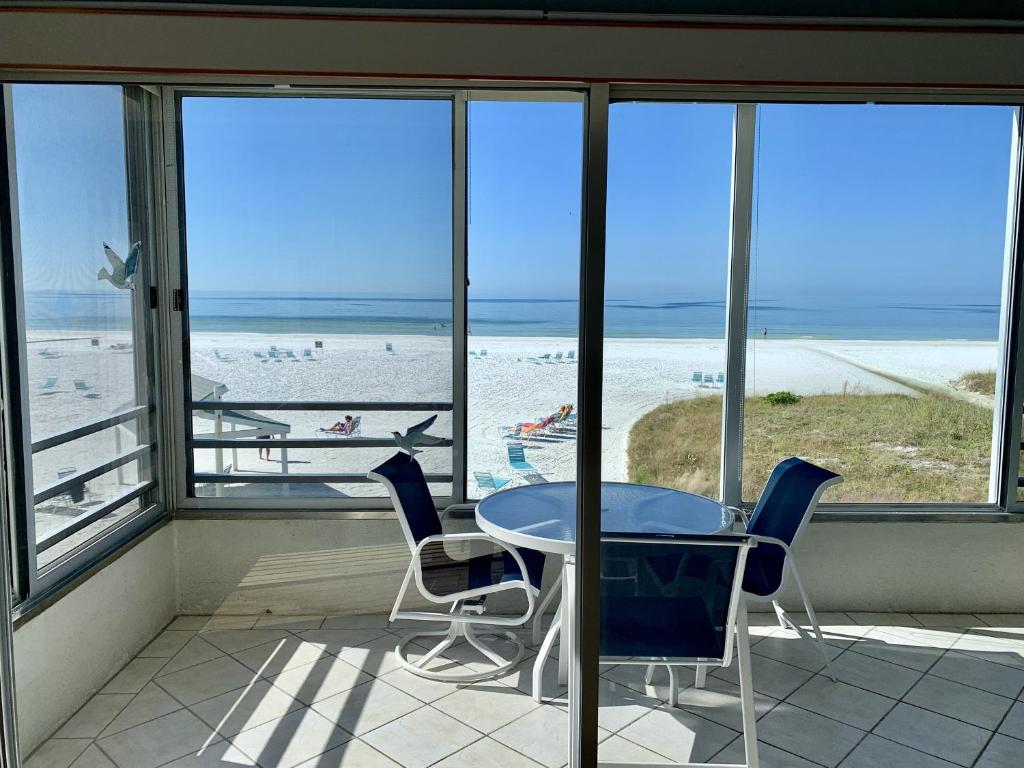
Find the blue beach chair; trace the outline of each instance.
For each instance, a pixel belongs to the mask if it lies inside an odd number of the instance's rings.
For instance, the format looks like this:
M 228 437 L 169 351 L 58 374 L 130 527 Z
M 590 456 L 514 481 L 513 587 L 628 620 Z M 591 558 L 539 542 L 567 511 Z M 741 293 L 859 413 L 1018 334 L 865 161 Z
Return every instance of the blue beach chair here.
M 507 451 L 509 463 L 512 469 L 517 472 L 531 472 L 535 471 L 535 467 L 525 460 L 525 453 L 523 445 L 514 443 L 507 446 Z
M 691 382 L 698 386 L 698 387 L 702 385 L 703 377 L 702 371 L 694 371 L 691 378 Z
M 491 492 L 499 490 L 512 481 L 508 478 L 497 478 L 488 472 L 478 472 L 474 471 L 474 476 L 479 490 L 489 492 Z
M 56 376 L 50 376 L 39 387 L 41 394 L 53 394 L 57 391 L 56 388 L 58 377 Z

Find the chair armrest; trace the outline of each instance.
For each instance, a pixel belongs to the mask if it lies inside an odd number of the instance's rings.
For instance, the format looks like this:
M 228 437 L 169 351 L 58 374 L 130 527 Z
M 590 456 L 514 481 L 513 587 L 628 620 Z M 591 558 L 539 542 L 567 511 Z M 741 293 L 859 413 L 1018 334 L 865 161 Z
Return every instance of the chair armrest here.
M 745 510 L 740 507 L 732 506 L 726 506 L 726 508 L 733 513 L 736 519 L 735 522 L 739 522 L 745 530 L 749 522 L 749 518 Z

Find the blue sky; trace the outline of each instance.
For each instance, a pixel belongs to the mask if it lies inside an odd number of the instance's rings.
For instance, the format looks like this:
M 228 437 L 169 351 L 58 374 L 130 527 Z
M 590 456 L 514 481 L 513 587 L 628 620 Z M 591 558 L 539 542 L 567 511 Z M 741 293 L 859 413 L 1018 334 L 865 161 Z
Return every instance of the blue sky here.
M 188 98 L 184 103 L 184 144 L 189 273 L 191 289 L 446 297 L 451 281 L 451 109 L 445 100 Z M 974 295 L 997 299 L 1004 237 L 1011 109 L 988 107 L 774 105 L 759 108 L 759 144 L 752 286 L 762 298 L 797 294 Z M 723 299 L 725 295 L 733 107 L 717 104 L 613 104 L 610 125 L 607 282 L 609 298 Z M 472 298 L 572 298 L 576 292 L 579 251 L 583 113 L 581 102 L 475 102 L 470 105 L 469 263 Z M 127 250 L 120 93 L 109 87 L 15 86 L 15 114 L 25 283 L 29 289 L 96 290 L 102 239 Z

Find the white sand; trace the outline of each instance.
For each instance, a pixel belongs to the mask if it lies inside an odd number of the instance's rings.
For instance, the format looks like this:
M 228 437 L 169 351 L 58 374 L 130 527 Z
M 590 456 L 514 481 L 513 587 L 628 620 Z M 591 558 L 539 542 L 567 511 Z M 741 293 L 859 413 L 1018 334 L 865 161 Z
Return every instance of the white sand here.
M 310 360 L 303 359 L 303 349 L 315 347 L 313 335 L 194 333 L 191 340 L 193 373 L 227 385 L 224 397 L 231 400 L 450 401 L 452 388 L 451 343 L 446 338 L 414 336 L 320 336 L 325 346 Z M 519 483 L 574 478 L 575 440 L 571 431 L 525 441 L 526 458 L 537 470 L 530 478 L 511 473 L 500 426 L 541 418 L 576 399 L 577 363 L 533 362 L 529 358 L 577 349 L 573 340 L 561 338 L 469 337 L 469 349 L 488 356 L 470 358 L 468 370 L 468 471 L 488 471 Z M 750 343 L 747 365 L 748 393 L 760 394 L 785 388 L 803 395 L 830 392 L 911 392 L 900 384 L 860 368 L 856 364 L 943 386 L 967 371 L 996 367 L 996 343 L 781 340 L 757 340 Z M 693 371 L 716 374 L 725 369 L 725 349 L 722 340 L 610 339 L 605 346 L 603 465 L 605 479 L 620 480 L 626 478 L 626 445 L 632 423 L 659 403 L 720 391 L 692 384 Z M 34 438 L 112 413 L 133 400 L 130 390 L 132 355 L 110 349 L 110 345 L 131 341 L 117 334 L 82 334 L 84 341 L 39 343 L 35 340 L 57 335 L 34 331 L 29 349 L 29 384 Z M 326 449 L 290 449 L 289 472 L 364 472 L 393 453 L 393 448 Z M 114 452 L 112 430 L 34 456 L 36 486 L 53 482 L 60 467 L 82 468 Z M 262 411 L 291 425 L 290 437 L 317 437 L 316 429 L 343 418 L 344 412 Z M 430 414 L 362 411 L 363 436 L 386 436 Z M 223 460 L 241 474 L 281 470 L 279 450 L 274 449 L 272 463 L 259 461 L 253 448 L 233 455 L 226 449 Z M 427 472 L 450 472 L 451 450 L 430 447 L 418 456 Z M 253 353 L 266 353 L 271 344 L 294 351 L 300 362 L 261 362 Z M 91 498 L 109 498 L 118 484 L 113 473 L 89 484 Z M 381 495 L 377 485 L 335 485 L 335 493 Z M 440 412 L 431 434 L 451 437 L 451 412 Z M 213 471 L 215 451 L 196 451 L 196 469 Z M 100 397 L 87 399 L 74 391 L 73 378 L 83 378 Z M 50 375 L 59 375 L 58 393 L 44 396 L 38 387 Z M 195 418 L 195 432 L 212 433 L 212 421 Z M 254 494 L 277 486 L 239 486 L 233 491 Z M 45 348 L 62 354 L 50 360 L 37 353 Z M 296 493 L 324 490 L 322 486 L 306 487 Z M 99 337 L 99 347 L 92 347 L 87 337 Z M 393 344 L 393 353 L 385 352 L 385 341 Z M 125 481 L 135 483 L 133 471 Z

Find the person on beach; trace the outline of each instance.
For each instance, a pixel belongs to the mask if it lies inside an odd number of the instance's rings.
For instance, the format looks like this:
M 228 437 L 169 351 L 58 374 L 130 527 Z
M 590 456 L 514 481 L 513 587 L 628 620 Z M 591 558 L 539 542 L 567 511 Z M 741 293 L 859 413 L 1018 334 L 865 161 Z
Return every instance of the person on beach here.
M 346 415 L 344 421 L 345 422 L 339 421 L 335 422 L 327 431 L 333 432 L 345 435 L 351 434 L 353 429 L 353 417 L 350 415 Z
M 259 460 L 263 460 L 270 461 L 271 457 L 270 454 L 271 450 L 269 446 L 265 447 L 258 447 L 258 452 Z M 268 435 L 264 435 L 257 438 L 257 439 L 262 440 L 269 440 L 272 438 Z M 266 455 L 264 459 L 264 451 Z

